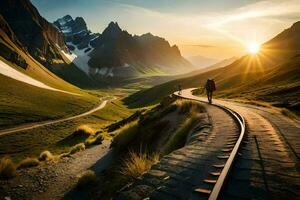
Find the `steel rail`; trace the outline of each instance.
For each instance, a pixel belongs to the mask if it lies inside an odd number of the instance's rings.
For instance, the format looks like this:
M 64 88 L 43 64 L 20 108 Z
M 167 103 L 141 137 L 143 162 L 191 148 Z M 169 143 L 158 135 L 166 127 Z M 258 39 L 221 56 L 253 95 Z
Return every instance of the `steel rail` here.
M 223 169 L 222 169 L 221 173 L 216 182 L 212 190 L 208 199 L 211 200 L 217 200 L 222 190 L 229 175 L 231 169 L 233 165 L 234 161 L 238 154 L 238 151 L 242 143 L 243 138 L 244 138 L 246 127 L 245 121 L 242 115 L 225 106 L 218 104 L 210 104 L 218 107 L 226 111 L 232 115 L 236 120 L 237 121 L 239 126 L 240 126 L 240 134 L 238 139 L 233 149 L 230 154 L 230 155 L 225 164 Z M 182 98 L 187 99 L 198 101 L 205 103 L 209 103 L 208 102 L 197 99 L 189 98 L 178 94 L 178 92 L 172 93 L 177 96 Z

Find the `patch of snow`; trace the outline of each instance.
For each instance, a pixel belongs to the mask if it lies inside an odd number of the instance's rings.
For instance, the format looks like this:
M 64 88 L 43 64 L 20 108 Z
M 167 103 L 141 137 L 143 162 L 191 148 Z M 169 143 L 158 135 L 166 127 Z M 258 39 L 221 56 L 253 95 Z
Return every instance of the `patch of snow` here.
M 109 72 L 108 72 L 107 76 L 113 77 L 114 76 L 113 72 L 113 68 L 110 68 Z
M 66 18 L 61 18 L 59 19 L 58 20 L 59 24 L 62 26 L 63 26 L 67 23 L 73 20 L 71 18 L 65 19 Z
M 61 32 L 65 34 L 67 33 L 71 33 L 72 31 L 73 30 L 69 27 L 61 27 Z
M 66 20 L 62 19 L 64 18 L 59 18 L 61 19 L 58 19 L 59 24 L 62 26 L 63 26 L 67 23 Z
M 45 84 L 28 76 L 28 75 L 22 73 L 11 67 L 5 63 L 1 60 L 0 61 L 0 73 L 3 75 L 25 83 L 31 85 L 41 88 L 49 90 L 61 92 L 75 95 L 79 95 L 74 93 L 73 93 L 57 89 L 56 89 Z
M 100 37 L 98 36 L 97 36 L 93 38 L 89 41 L 91 42 Z
M 109 69 L 107 67 L 104 67 L 102 68 L 99 69 L 98 67 L 97 70 L 98 68 L 97 73 L 104 76 L 105 75 L 106 75 Z
M 73 35 L 79 34 L 83 32 L 87 33 L 86 32 L 86 30 L 83 30 L 73 33 Z
M 123 66 L 124 68 L 129 67 L 131 66 L 127 63 L 126 62 Z
M 77 57 L 78 56 L 72 53 L 72 54 L 67 53 L 62 50 L 61 49 L 61 53 L 63 53 L 66 58 L 67 56 L 68 60 L 70 60 L 71 62 L 75 61 L 73 60 L 77 58 Z
M 77 48 L 78 47 L 71 42 L 69 42 L 66 44 L 74 46 L 76 48 L 72 51 L 72 57 L 70 58 L 74 58 L 72 60 L 70 59 L 77 67 L 83 71 L 88 75 L 89 75 L 90 69 L 88 62 L 90 59 L 89 53 L 94 49 L 93 47 L 89 45 L 90 50 L 86 52 L 85 51 L 87 48 L 81 50 Z

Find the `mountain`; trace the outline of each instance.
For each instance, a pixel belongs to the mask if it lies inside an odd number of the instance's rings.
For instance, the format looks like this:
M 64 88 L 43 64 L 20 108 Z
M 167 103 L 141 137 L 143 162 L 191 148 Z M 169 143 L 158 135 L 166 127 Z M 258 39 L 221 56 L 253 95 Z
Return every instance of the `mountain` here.
M 220 62 L 220 60 L 213 58 L 208 58 L 200 55 L 196 55 L 196 56 L 187 57 L 187 61 L 188 60 L 195 66 L 199 69 L 202 68 L 208 67 L 219 62 Z
M 23 46 L 35 59 L 43 64 L 47 64 L 54 59 L 61 58 L 59 50 L 63 50 L 67 52 L 69 51 L 65 44 L 64 40 L 63 35 L 58 32 L 57 29 L 48 22 L 42 17 L 40 15 L 35 7 L 31 4 L 29 0 L 12 0 L 10 1 L 4 0 L 0 2 L 0 12 L 2 16 L 6 21 L 9 25 L 11 29 L 14 33 L 16 37 Z
M 300 45 L 299 41 L 300 29 L 300 23 L 298 22 L 262 45 L 262 49 L 260 53 L 256 55 L 246 55 L 242 57 L 225 67 L 214 69 L 188 77 L 186 77 L 168 82 L 143 91 L 138 92 L 127 98 L 126 102 L 133 106 L 147 105 L 157 101 L 162 98 L 177 90 L 176 86 L 180 84 L 183 88 L 202 87 L 208 78 L 212 78 L 216 81 L 217 89 L 217 95 L 221 97 L 234 98 L 242 98 L 267 101 L 277 105 L 285 105 L 290 107 L 299 104 L 300 82 Z
M 80 49 L 88 48 L 89 46 L 90 41 L 98 37 L 98 34 L 94 34 L 89 31 L 87 27 L 87 25 L 85 21 L 82 17 L 76 17 L 74 20 L 70 15 L 66 15 L 53 23 L 63 34 L 67 43 L 72 43 L 74 44 Z M 70 50 L 75 50 L 74 46 L 70 45 L 66 45 L 68 46 Z
M 202 69 L 202 72 L 216 69 L 224 67 L 229 65 L 236 61 L 239 58 L 235 57 L 231 57 L 226 59 L 225 59 L 218 62 L 214 64 L 209 66 Z
M 107 84 L 130 78 L 135 78 L 145 76 L 173 75 L 190 71 L 195 68 L 189 62 L 182 57 L 177 46 L 172 46 L 164 39 L 153 35 L 149 33 L 139 36 L 130 34 L 126 31 L 121 29 L 117 22 L 112 22 L 106 27 L 102 33 L 91 33 L 88 29 L 84 19 L 76 16 L 75 21 L 71 16 L 67 15 L 54 22 L 54 25 L 59 28 L 64 35 L 68 46 L 72 53 L 69 57 L 72 62 L 91 77 L 99 82 L 107 80 Z
M 206 67 L 190 72 L 189 73 L 175 76 L 174 77 L 173 79 L 179 79 L 188 77 L 197 75 L 198 74 L 199 74 L 209 71 L 224 67 L 225 67 L 231 64 L 237 60 L 239 58 L 235 57 L 230 57 L 232 58 L 225 59 L 210 66 Z
M 1 47 L 0 52 L 0 56 L 21 68 L 25 69 L 27 73 L 40 79 L 48 84 L 59 85 L 55 83 L 58 78 L 54 74 L 71 83 L 81 87 L 89 87 L 93 86 L 93 83 L 88 76 L 69 61 L 65 55 L 69 53 L 69 50 L 65 43 L 64 36 L 58 29 L 42 17 L 29 0 L 4 0 L 0 2 L 0 16 L 1 34 L 0 43 Z M 63 86 L 66 83 L 62 83 Z
M 95 75 L 103 74 L 102 72 L 105 68 L 108 76 L 127 77 L 151 74 L 177 74 L 186 72 L 192 70 L 193 66 L 188 61 L 182 57 L 178 48 L 176 45 L 172 46 L 163 38 L 155 36 L 150 33 L 144 34 L 140 36 L 135 35 L 133 36 L 126 31 L 121 29 L 117 23 L 111 22 L 101 35 L 92 42 L 92 46 L 95 48 L 91 54 L 91 58 L 89 62 L 90 66 L 94 69 Z

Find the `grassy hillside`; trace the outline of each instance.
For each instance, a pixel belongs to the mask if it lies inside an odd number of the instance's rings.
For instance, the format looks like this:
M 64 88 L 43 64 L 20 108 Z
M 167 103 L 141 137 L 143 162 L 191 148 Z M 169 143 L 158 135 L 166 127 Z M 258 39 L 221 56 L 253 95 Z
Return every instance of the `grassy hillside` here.
M 27 157 L 38 156 L 42 151 L 46 150 L 50 150 L 52 153 L 57 154 L 61 153 L 70 149 L 70 144 L 62 141 L 66 138 L 74 133 L 80 126 L 85 125 L 97 131 L 106 126 L 121 119 L 125 118 L 130 115 L 133 111 L 126 108 L 120 101 L 117 100 L 107 104 L 105 108 L 101 109 L 90 115 L 80 118 L 73 120 L 50 125 L 12 134 L 1 136 L 0 143 L 0 157 L 4 156 L 8 156 L 17 161 L 21 160 Z
M 99 101 L 98 97 L 82 93 L 81 96 L 67 94 L 59 92 L 51 91 L 26 84 L 7 77 L 0 74 L 0 122 L 0 129 L 6 128 L 25 123 L 54 119 L 66 116 L 74 115 L 88 110 L 94 107 Z
M 183 87 L 181 88 L 203 87 L 205 82 L 209 78 L 214 78 L 217 86 L 217 95 L 221 97 L 240 97 L 252 99 L 257 99 L 274 102 L 290 101 L 291 103 L 295 103 L 298 99 L 300 76 L 300 67 L 299 69 L 300 61 L 299 57 L 293 57 L 287 61 L 271 69 L 260 71 L 259 70 L 246 73 L 240 73 L 232 72 L 238 63 L 235 63 L 224 68 L 219 69 L 199 74 L 195 76 L 174 80 L 134 94 L 125 99 L 126 103 L 133 107 L 143 106 L 155 103 L 164 97 L 178 90 L 179 83 Z
M 217 89 L 216 93 L 219 97 L 255 99 L 272 102 L 277 105 L 284 104 L 288 107 L 292 107 L 299 102 L 300 62 L 299 56 L 300 51 L 300 47 L 297 35 L 300 33 L 300 23 L 296 22 L 291 28 L 287 29 L 269 41 L 262 45 L 262 49 L 258 55 L 245 55 L 231 64 L 225 67 L 204 72 L 199 72 L 198 74 L 174 80 L 134 94 L 125 99 L 125 102 L 132 107 L 137 107 L 152 104 L 157 102 L 162 98 L 178 90 L 178 84 L 183 88 L 198 87 L 203 87 L 205 82 L 208 78 L 212 78 L 216 81 Z

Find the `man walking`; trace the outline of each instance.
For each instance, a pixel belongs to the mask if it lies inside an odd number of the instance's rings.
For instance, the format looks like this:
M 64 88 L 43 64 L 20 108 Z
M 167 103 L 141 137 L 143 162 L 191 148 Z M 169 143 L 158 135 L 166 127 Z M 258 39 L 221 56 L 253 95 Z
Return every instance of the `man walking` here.
M 208 101 L 211 105 L 212 102 L 212 99 L 213 93 L 216 89 L 215 82 L 213 79 L 208 79 L 205 85 L 205 87 L 207 95 Z

